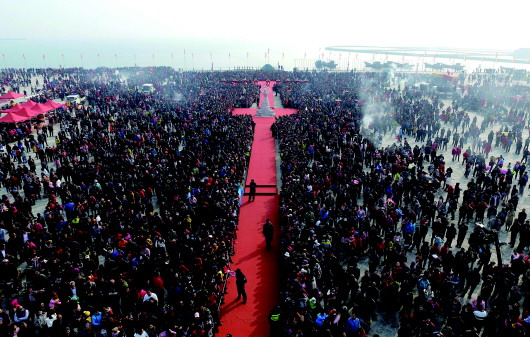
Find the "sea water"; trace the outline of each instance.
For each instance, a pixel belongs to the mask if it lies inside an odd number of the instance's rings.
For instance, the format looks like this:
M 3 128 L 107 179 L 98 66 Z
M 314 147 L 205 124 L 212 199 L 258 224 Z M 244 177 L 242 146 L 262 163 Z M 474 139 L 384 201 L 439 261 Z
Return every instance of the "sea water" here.
M 468 61 L 453 59 L 414 57 L 403 55 L 387 55 L 380 53 L 374 47 L 374 53 L 337 52 L 326 50 L 326 45 L 312 45 L 297 43 L 293 41 L 281 43 L 262 43 L 255 41 L 239 41 L 227 39 L 163 39 L 154 37 L 150 39 L 59 39 L 0 39 L 0 68 L 35 68 L 82 67 L 87 68 L 108 67 L 155 66 L 167 66 L 184 70 L 226 70 L 246 68 L 259 69 L 267 63 L 276 68 L 282 65 L 284 70 L 314 70 L 316 60 L 333 61 L 337 64 L 336 70 L 349 71 L 366 69 L 365 62 L 383 62 L 389 61 L 411 64 L 413 71 L 429 71 L 423 64 L 441 62 L 447 64 L 462 63 L 468 72 L 479 67 L 483 69 L 500 67 L 499 66 L 528 69 L 528 65 L 488 62 Z

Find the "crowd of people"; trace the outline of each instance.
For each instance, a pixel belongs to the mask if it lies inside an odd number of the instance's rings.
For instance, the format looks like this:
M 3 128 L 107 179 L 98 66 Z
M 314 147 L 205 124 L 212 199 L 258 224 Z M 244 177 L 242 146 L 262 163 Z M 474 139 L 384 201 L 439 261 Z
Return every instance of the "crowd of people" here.
M 530 278 L 527 249 L 530 244 L 530 225 L 525 208 L 520 202 L 528 181 L 525 164 L 527 152 L 514 154 L 523 157 L 520 161 L 508 162 L 502 156 L 490 157 L 482 149 L 470 147 L 482 134 L 476 118 L 457 108 L 471 94 L 480 93 L 484 86 L 502 75 L 493 74 L 478 83 L 454 83 L 453 104 L 446 108 L 440 96 L 413 86 L 405 86 L 400 90 L 384 79 L 384 74 L 357 73 L 341 74 L 320 73 L 312 76 L 309 84 L 282 84 L 279 94 L 285 103 L 300 109 L 298 114 L 280 117 L 272 129 L 280 147 L 282 182 L 280 209 L 282 238 L 281 285 L 281 305 L 270 313 L 278 319 L 271 323 L 276 336 L 364 336 L 377 324 L 396 328 L 398 336 L 494 336 L 505 335 L 522 336 L 528 334 Z M 519 124 L 496 121 L 482 132 L 500 126 L 504 136 L 522 137 L 526 130 Z M 504 110 L 523 119 L 529 114 L 527 104 L 515 101 Z M 510 244 L 510 261 L 500 261 L 500 255 L 494 253 Z M 513 94 L 507 87 L 498 93 L 500 102 L 508 102 Z M 511 232 L 509 242 L 498 242 L 507 230 Z M 491 147 L 500 147 L 503 154 L 511 150 L 490 141 Z M 382 140 L 390 134 L 397 137 L 385 145 Z M 451 180 L 464 172 L 464 182 Z M 452 158 L 442 156 L 448 149 L 454 154 Z
M 224 73 L 188 73 L 185 77 L 169 68 L 98 70 L 56 70 L 38 71 L 43 86 L 34 101 L 61 98 L 74 92 L 86 96 L 86 105 L 73 105 L 53 115 L 45 124 L 28 122 L 16 126 L 4 125 L 2 132 L 3 153 L 0 170 L 3 187 L 0 240 L 3 261 L 0 267 L 3 307 L 0 319 L 0 336 L 212 336 L 220 324 L 218 316 L 237 232 L 240 186 L 244 181 L 253 136 L 250 116 L 231 116 L 231 108 L 238 106 L 249 106 L 258 99 L 259 86 L 250 81 L 246 84 L 223 83 Z M 148 96 L 137 89 L 143 83 L 153 83 L 158 90 Z M 35 212 L 35 204 L 46 204 L 42 212 Z
M 213 336 L 221 323 L 218 316 L 236 239 L 241 186 L 244 182 L 253 135 L 251 116 L 231 116 L 234 107 L 249 107 L 259 99 L 257 80 L 277 80 L 274 90 L 285 107 L 299 108 L 299 113 L 279 118 L 272 128 L 280 149 L 282 184 L 280 206 L 281 257 L 281 303 L 270 315 L 271 336 L 364 336 L 379 323 L 393 327 L 399 336 L 467 336 L 526 335 L 528 328 L 530 280 L 526 251 L 530 243 L 530 225 L 522 200 L 528 180 L 526 169 L 529 145 L 523 140 L 528 111 L 524 85 L 511 90 L 502 74 L 485 74 L 449 84 L 455 88 L 449 104 L 433 91 L 409 84 L 427 80 L 435 75 L 409 74 L 403 86 L 380 72 L 260 72 L 245 70 L 226 72 L 178 72 L 164 66 L 159 68 L 3 70 L 2 81 L 6 86 L 35 87 L 33 100 L 43 102 L 77 93 L 87 98 L 84 105 L 72 105 L 42 123 L 27 122 L 2 127 L 1 185 L 5 189 L 0 216 L 2 310 L 0 314 L 0 336 Z M 483 103 L 481 122 L 467 108 L 495 82 L 497 104 Z M 499 156 L 490 156 L 491 151 L 515 152 L 522 160 L 512 163 Z M 496 249 L 513 246 L 510 261 L 499 261 Z M 495 119 L 492 111 L 501 108 L 509 118 Z M 141 93 L 142 84 L 153 83 L 154 93 Z M 452 179 L 464 171 L 465 184 Z M 510 242 L 498 241 L 510 230 Z M 42 212 L 36 212 L 37 204 L 46 204 Z M 247 295 L 237 287 L 245 302 Z M 452 159 L 441 154 L 450 151 Z

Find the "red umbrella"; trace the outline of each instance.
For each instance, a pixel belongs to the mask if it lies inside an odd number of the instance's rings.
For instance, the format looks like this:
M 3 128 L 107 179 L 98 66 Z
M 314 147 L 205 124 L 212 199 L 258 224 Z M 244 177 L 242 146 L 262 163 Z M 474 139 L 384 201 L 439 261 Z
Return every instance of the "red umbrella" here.
M 18 115 L 14 113 L 9 113 L 1 118 L 0 119 L 0 123 L 15 123 L 27 120 L 30 117 L 26 117 Z
M 0 95 L 0 99 L 7 100 L 16 99 L 22 97 L 26 96 L 25 95 L 16 93 L 11 91 L 8 91 L 7 93 L 1 96 Z

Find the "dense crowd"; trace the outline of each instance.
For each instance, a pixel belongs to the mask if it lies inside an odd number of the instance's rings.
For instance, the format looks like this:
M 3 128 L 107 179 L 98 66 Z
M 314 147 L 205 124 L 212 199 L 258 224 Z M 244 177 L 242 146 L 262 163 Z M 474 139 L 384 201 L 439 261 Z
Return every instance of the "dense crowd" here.
M 6 125 L 2 132 L 3 153 L 0 180 L 6 191 L 2 198 L 1 227 L 2 262 L 0 268 L 3 302 L 0 324 L 0 336 L 212 336 L 220 324 L 218 314 L 237 229 L 240 187 L 244 180 L 253 136 L 250 116 L 230 116 L 231 107 L 250 105 L 258 99 L 259 87 L 251 82 L 245 85 L 222 84 L 222 73 L 189 73 L 182 83 L 166 83 L 180 75 L 167 68 L 124 70 L 120 73 L 106 70 L 38 71 L 43 78 L 43 88 L 34 100 L 39 101 L 79 92 L 87 97 L 86 105 L 72 106 L 50 118 L 47 125 L 26 123 L 16 126 Z M 138 85 L 149 82 L 158 86 L 154 95 L 145 95 L 138 90 Z M 32 207 L 43 199 L 47 201 L 44 212 L 35 214 Z M 121 77 L 126 73 L 131 74 L 126 83 Z
M 522 160 L 508 163 L 502 156 L 490 157 L 482 145 L 472 147 L 491 126 L 481 129 L 476 118 L 457 108 L 458 104 L 473 92 L 479 93 L 500 74 L 495 74 L 466 91 L 457 90 L 463 83 L 454 82 L 453 106 L 446 107 L 439 96 L 425 89 L 407 86 L 400 90 L 375 74 L 362 73 L 340 74 L 321 73 L 312 77 L 309 84 L 283 84 L 279 92 L 285 104 L 301 109 L 298 114 L 278 118 L 272 129 L 279 142 L 282 174 L 281 204 L 282 256 L 281 305 L 271 313 L 281 318 L 271 323 L 276 336 L 365 336 L 378 321 L 397 329 L 398 336 L 494 336 L 505 335 L 522 336 L 528 333 L 530 271 L 525 252 L 530 243 L 530 226 L 524 206 L 519 203 L 528 182 L 526 167 L 528 144 L 522 149 L 518 146 L 515 153 Z M 491 147 L 502 147 L 503 153 L 511 150 L 501 142 L 493 142 L 493 137 L 506 138 L 519 142 L 525 130 L 521 123 L 500 123 L 500 134 L 491 133 L 485 141 Z M 508 112 L 525 119 L 528 112 L 526 102 L 507 105 L 513 92 L 505 87 L 498 93 Z M 504 243 L 514 247 L 510 260 L 502 263 L 494 252 Z M 465 187 L 450 179 L 457 171 L 465 171 Z M 389 132 L 396 136 L 395 144 L 384 146 L 381 141 Z M 510 230 L 510 242 L 498 242 L 499 235 Z M 441 153 L 449 147 L 453 156 L 447 159 Z M 407 141 L 408 136 L 420 145 L 411 146 Z
M 7 192 L 2 196 L 0 218 L 2 309 L 0 313 L 0 336 L 213 336 L 220 323 L 218 316 L 237 232 L 241 185 L 245 178 L 253 135 L 251 116 L 231 116 L 234 107 L 249 107 L 260 98 L 257 80 L 278 80 L 274 89 L 285 107 L 299 108 L 299 114 L 278 118 L 272 129 L 280 148 L 282 184 L 280 205 L 281 249 L 281 302 L 269 318 L 272 336 L 365 336 L 378 321 L 396 328 L 399 336 L 468 336 L 527 335 L 530 276 L 525 250 L 530 244 L 530 223 L 520 199 L 529 180 L 526 171 L 529 141 L 523 138 L 528 111 L 527 86 L 512 86 L 502 74 L 469 75 L 472 85 L 461 80 L 447 83 L 453 89 L 449 105 L 432 89 L 412 84 L 427 81 L 439 75 L 399 74 L 394 80 L 384 73 L 260 72 L 243 70 L 228 72 L 180 72 L 162 68 L 4 70 L 1 83 L 13 89 L 32 86 L 33 100 L 43 102 L 77 93 L 87 98 L 84 105 L 72 105 L 43 122 L 3 126 L 0 182 Z M 514 247 L 509 264 L 499 262 L 495 252 L 500 235 L 510 230 L 509 243 Z M 493 148 L 516 153 L 522 160 L 512 163 L 489 155 Z M 465 171 L 466 187 L 451 179 L 458 171 Z M 142 84 L 154 84 L 154 93 L 141 93 Z M 465 109 L 478 110 L 484 119 L 481 123 Z M 34 212 L 36 203 L 47 201 L 43 213 Z M 388 133 L 396 137 L 395 145 L 383 144 Z M 499 108 L 508 118 L 494 119 Z M 470 104 L 484 99 L 481 110 Z M 495 104 L 487 100 L 495 87 Z M 452 159 L 439 154 L 451 150 Z

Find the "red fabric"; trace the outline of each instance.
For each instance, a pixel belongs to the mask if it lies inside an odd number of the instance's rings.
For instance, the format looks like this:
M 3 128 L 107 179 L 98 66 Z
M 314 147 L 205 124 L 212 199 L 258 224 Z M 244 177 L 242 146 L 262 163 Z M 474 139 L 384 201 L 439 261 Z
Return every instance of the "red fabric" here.
M 265 337 L 269 336 L 268 315 L 271 309 L 279 303 L 279 277 L 278 262 L 280 253 L 279 240 L 279 195 L 259 195 L 259 185 L 276 185 L 276 156 L 274 142 L 270 127 L 275 120 L 274 116 L 253 118 L 256 125 L 251 157 L 248 173 L 248 179 L 254 179 L 258 185 L 256 198 L 254 202 L 248 203 L 245 198 L 240 209 L 238 239 L 234 249 L 236 253 L 232 258 L 234 263 L 229 267 L 233 270 L 240 268 L 247 278 L 246 289 L 248 299 L 246 304 L 242 304 L 241 300 L 236 302 L 237 293 L 234 276 L 228 279 L 228 293 L 225 297 L 225 304 L 221 307 L 220 318 L 223 325 L 219 329 L 219 336 L 224 336 L 228 333 L 239 336 Z M 275 227 L 272 249 L 267 251 L 262 231 L 262 227 L 268 217 Z M 234 114 L 250 114 L 255 115 L 256 109 L 235 109 Z M 275 109 L 276 116 L 297 112 L 293 109 Z M 268 98 L 274 100 L 272 89 Z M 270 81 L 271 90 L 274 82 Z
M 53 110 L 53 109 L 44 104 L 38 103 L 34 105 L 30 110 L 34 115 L 42 114 L 47 112 Z
M 1 118 L 0 119 L 0 123 L 15 123 L 27 120 L 31 117 L 26 117 L 13 113 L 9 113 Z
M 7 93 L 1 96 L 0 95 L 0 100 L 7 100 L 16 99 L 25 96 L 22 94 L 17 93 L 10 91 L 7 92 Z
M 20 111 L 23 107 L 21 105 L 17 104 L 15 104 L 15 105 L 8 109 L 0 111 L 0 113 L 12 113 Z
M 30 108 L 30 109 L 37 104 L 37 103 L 31 100 L 29 100 L 24 103 L 20 105 L 25 108 Z
M 49 108 L 56 109 L 60 108 L 65 106 L 65 104 L 57 103 L 51 100 L 49 100 L 43 104 L 49 107 Z

